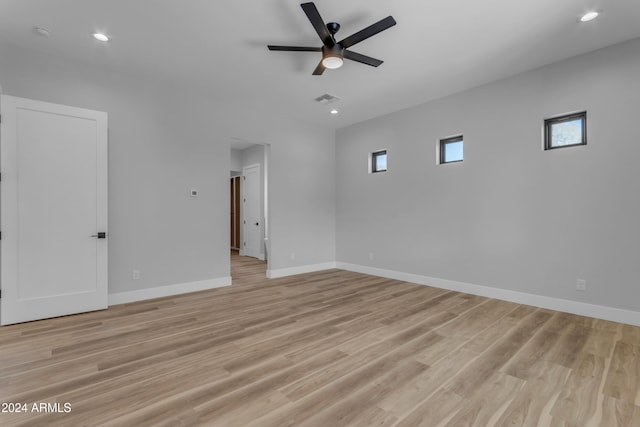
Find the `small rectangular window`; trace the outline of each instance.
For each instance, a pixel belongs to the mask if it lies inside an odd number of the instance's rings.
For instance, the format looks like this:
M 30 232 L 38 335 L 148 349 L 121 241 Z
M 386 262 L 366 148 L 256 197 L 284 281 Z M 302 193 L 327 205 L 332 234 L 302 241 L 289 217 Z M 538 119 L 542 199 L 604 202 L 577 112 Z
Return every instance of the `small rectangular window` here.
M 545 132 L 544 130 L 545 144 L 545 150 L 580 145 L 586 145 L 586 111 L 584 112 L 570 114 L 544 120 Z
M 387 170 L 387 150 L 380 150 L 382 151 L 373 152 L 371 155 L 371 172 L 374 173 L 379 172 L 383 172 Z
M 440 163 L 442 164 L 446 163 L 459 162 L 463 161 L 464 155 L 464 147 L 463 136 L 461 135 L 459 136 L 453 137 L 440 140 Z

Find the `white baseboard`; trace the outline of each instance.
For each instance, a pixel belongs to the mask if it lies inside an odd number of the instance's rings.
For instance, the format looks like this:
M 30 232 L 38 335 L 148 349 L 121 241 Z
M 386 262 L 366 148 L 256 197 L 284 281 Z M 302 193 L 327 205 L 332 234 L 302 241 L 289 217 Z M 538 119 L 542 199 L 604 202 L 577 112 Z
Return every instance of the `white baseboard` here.
M 151 299 L 188 293 L 223 287 L 230 286 L 232 282 L 231 277 L 222 277 L 213 279 L 157 287 L 109 294 L 109 306 L 114 305 Z
M 611 321 L 640 326 L 640 312 L 551 297 L 466 283 L 396 271 L 340 262 L 336 262 L 336 267 L 345 270 L 403 281 L 481 296 L 522 304 Z
M 267 278 L 277 278 L 300 274 L 308 273 L 325 270 L 331 269 L 335 269 L 337 267 L 336 262 L 329 262 L 327 263 L 323 263 L 310 265 L 306 265 L 294 267 L 279 269 L 270 269 L 266 272 Z
M 260 253 L 256 258 L 260 260 L 265 261 L 266 259 L 266 257 L 264 253 Z M 242 250 L 239 250 L 239 256 L 250 256 L 246 254 L 246 251 Z

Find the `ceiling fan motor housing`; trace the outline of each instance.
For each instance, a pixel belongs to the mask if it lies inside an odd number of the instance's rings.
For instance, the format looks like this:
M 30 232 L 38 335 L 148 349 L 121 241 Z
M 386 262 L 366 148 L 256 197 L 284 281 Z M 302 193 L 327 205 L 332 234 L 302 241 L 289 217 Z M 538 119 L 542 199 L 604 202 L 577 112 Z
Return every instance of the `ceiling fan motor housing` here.
M 325 46 L 322 47 L 323 57 L 330 57 L 328 56 L 343 58 L 344 54 L 344 50 L 341 45 L 337 44 L 335 44 L 335 45 L 331 47 Z

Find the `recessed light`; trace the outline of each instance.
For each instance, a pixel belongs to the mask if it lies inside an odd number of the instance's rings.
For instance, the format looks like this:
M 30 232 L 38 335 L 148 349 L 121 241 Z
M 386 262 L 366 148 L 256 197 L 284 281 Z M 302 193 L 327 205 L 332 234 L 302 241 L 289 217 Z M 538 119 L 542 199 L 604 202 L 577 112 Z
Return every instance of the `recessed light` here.
M 338 110 L 334 109 L 329 112 L 333 115 L 337 115 L 338 114 Z
M 109 42 L 110 40 L 110 38 L 106 35 L 102 33 L 94 33 L 93 36 L 96 40 L 103 42 Z
M 581 22 L 587 22 L 591 21 L 595 19 L 599 16 L 600 13 L 596 11 L 591 11 L 586 13 L 578 20 Z
M 33 29 L 35 33 L 41 36 L 48 37 L 52 36 L 51 35 L 51 32 L 47 29 L 43 27 L 34 27 Z

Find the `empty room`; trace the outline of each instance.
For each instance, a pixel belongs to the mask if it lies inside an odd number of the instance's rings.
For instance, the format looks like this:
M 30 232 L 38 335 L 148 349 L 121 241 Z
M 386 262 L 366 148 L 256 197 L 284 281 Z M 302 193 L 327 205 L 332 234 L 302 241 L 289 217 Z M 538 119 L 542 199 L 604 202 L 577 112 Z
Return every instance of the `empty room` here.
M 436 2 L 232 0 L 0 0 L 0 426 L 460 427 L 481 426 L 640 427 L 640 138 L 635 134 L 640 116 L 640 2 L 634 0 L 440 1 Z

